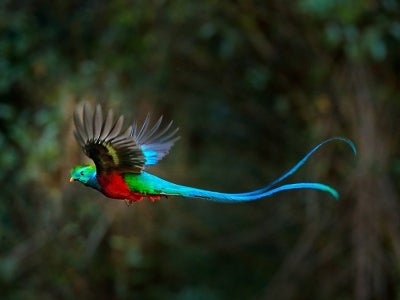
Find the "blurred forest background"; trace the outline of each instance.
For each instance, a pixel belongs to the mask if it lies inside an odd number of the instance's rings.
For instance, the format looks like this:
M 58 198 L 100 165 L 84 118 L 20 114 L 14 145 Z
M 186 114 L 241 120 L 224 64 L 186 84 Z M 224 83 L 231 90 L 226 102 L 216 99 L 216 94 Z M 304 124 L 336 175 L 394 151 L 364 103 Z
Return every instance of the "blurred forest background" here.
M 0 299 L 396 299 L 400 299 L 400 162 L 398 126 L 400 113 L 400 4 L 397 0 L 343 1 L 326 0 L 270 1 L 245 0 L 227 1 L 146 0 L 88 1 L 2 1 L 0 5 L 0 285 Z M 304 190 L 287 192 L 256 202 L 235 205 L 172 197 L 155 203 L 143 201 L 128 208 L 124 202 L 107 199 L 96 191 L 68 182 L 70 167 L 86 161 L 73 137 L 72 112 L 81 101 L 98 102 L 123 114 L 129 120 L 143 120 L 148 112 L 155 118 L 162 114 L 180 127 L 180 139 L 165 160 L 149 171 L 174 182 L 227 192 L 246 191 L 270 182 L 290 167 L 317 143 L 331 136 L 347 136 L 355 141 L 359 152 L 355 160 L 349 148 L 341 143 L 331 143 L 319 151 L 290 181 L 319 181 L 335 186 L 342 196 L 338 202 L 326 193 Z

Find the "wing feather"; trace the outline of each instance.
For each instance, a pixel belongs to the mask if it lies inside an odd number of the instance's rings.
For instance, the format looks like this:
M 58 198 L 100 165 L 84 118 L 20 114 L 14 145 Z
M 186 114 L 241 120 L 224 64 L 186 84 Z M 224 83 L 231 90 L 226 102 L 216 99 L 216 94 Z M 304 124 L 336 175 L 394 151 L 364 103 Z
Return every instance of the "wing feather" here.
M 100 105 L 97 105 L 95 111 L 93 119 L 94 132 L 94 136 L 100 138 L 102 130 L 103 124 L 103 119 L 102 110 Z
M 106 121 L 105 119 L 104 125 L 102 131 L 100 135 L 100 139 L 105 139 L 109 134 L 112 128 L 114 119 L 113 115 L 113 111 L 110 109 L 107 114 Z
M 150 117 L 149 114 L 148 114 L 142 126 L 139 130 L 139 131 L 136 135 L 132 135 L 139 141 L 141 141 L 143 136 L 147 130 L 150 121 Z M 135 130 L 137 127 L 135 123 L 135 125 Z
M 74 132 L 76 139 L 81 146 L 85 154 L 95 162 L 97 173 L 108 173 L 117 171 L 123 173 L 128 172 L 135 173 L 139 173 L 143 170 L 145 163 L 145 156 L 140 146 L 131 135 L 131 129 L 129 126 L 126 130 L 122 131 L 124 119 L 121 115 L 115 123 L 112 111 L 108 111 L 106 119 L 104 119 L 100 104 L 94 110 L 89 106 L 84 104 L 82 112 L 76 110 L 74 114 L 75 131 Z
M 142 142 L 146 143 L 146 141 L 151 140 L 152 136 L 156 133 L 160 126 L 162 122 L 163 116 L 161 116 L 158 120 L 148 132 L 147 131 L 145 138 L 143 135 L 143 140 L 144 138 L 147 139 Z M 160 131 L 160 133 L 161 135 L 163 131 Z M 148 114 L 148 119 L 150 118 Z
M 141 127 L 136 123 L 123 130 L 124 118 L 121 114 L 118 118 L 114 118 L 114 113 L 109 109 L 105 117 L 102 108 L 99 104 L 95 108 L 85 104 L 81 110 L 77 109 L 74 113 L 73 118 L 75 126 L 74 136 L 83 149 L 84 153 L 94 161 L 98 173 L 121 172 L 140 173 L 146 166 L 155 164 L 164 157 L 179 138 L 177 135 L 179 128 L 172 129 L 173 121 L 169 122 L 166 126 L 162 127 L 163 118 L 162 116 L 151 126 L 150 115 L 147 115 Z
M 110 132 L 106 138 L 112 141 L 112 140 L 118 138 L 116 137 L 120 137 L 120 133 L 122 129 L 124 121 L 124 117 L 121 115 L 118 119 L 114 124 Z
M 92 137 L 93 139 L 93 131 L 92 126 L 93 122 L 91 122 L 92 117 L 88 107 L 86 106 L 88 105 L 84 105 L 83 108 L 83 123 L 86 135 L 86 138 Z
M 79 141 L 79 142 L 83 141 L 87 139 L 86 131 L 78 115 L 77 111 L 75 111 L 73 115 L 74 122 L 76 130 L 74 132 L 75 135 Z
M 171 130 L 173 122 L 172 121 L 162 129 L 161 126 L 163 120 L 162 116 L 158 119 L 152 127 L 150 127 L 150 115 L 147 115 L 141 127 L 138 126 L 137 123 L 133 124 L 132 129 L 131 135 L 139 145 L 140 145 L 145 157 L 145 164 L 146 166 L 155 164 L 159 161 L 166 155 L 167 155 L 170 149 L 179 138 L 176 134 L 180 128 L 178 128 Z

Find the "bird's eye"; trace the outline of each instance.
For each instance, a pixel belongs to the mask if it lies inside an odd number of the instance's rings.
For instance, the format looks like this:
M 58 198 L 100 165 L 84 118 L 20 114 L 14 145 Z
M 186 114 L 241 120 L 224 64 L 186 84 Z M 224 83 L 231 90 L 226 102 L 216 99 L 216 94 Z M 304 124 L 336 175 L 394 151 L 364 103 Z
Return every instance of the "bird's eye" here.
M 80 174 L 82 177 L 84 175 L 84 171 L 81 171 Z

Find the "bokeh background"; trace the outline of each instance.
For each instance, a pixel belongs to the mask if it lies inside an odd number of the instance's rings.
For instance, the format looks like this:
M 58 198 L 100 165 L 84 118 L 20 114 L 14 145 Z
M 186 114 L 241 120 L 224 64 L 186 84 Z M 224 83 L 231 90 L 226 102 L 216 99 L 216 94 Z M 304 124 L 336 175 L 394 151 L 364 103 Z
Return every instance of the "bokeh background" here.
M 400 299 L 400 223 L 399 190 L 400 160 L 398 130 L 400 107 L 400 3 L 394 0 L 348 1 L 321 0 L 273 1 L 242 0 L 230 1 L 141 0 L 94 1 L 13 1 L 1 0 L 0 8 L 0 299 L 390 299 Z M 168 156 L 149 171 L 174 182 L 228 192 L 244 191 L 261 186 L 279 176 L 322 139 L 339 135 L 353 139 L 359 150 L 356 160 L 346 145 L 336 142 L 323 147 L 290 181 L 321 181 L 336 187 L 342 196 L 338 202 L 325 193 L 306 190 L 286 192 L 255 202 L 237 205 L 171 197 L 154 203 L 143 201 L 127 207 L 124 202 L 111 200 L 77 183 L 69 184 L 69 171 L 72 166 L 86 161 L 73 137 L 72 112 L 82 101 L 97 102 L 124 115 L 129 120 L 143 120 L 149 111 L 155 119 L 160 115 L 174 120 L 181 137 Z

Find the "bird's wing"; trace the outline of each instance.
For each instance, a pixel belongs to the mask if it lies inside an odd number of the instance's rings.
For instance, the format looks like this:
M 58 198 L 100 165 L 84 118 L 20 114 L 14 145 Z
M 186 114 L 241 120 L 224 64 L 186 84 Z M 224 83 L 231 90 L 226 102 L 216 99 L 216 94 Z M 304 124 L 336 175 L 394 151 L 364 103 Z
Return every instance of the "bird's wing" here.
M 143 169 L 146 161 L 144 153 L 141 148 L 136 139 L 132 138 L 132 127 L 123 130 L 123 124 L 124 120 L 122 115 L 115 121 L 113 111 L 109 110 L 106 117 L 104 118 L 101 106 L 97 105 L 95 109 L 85 104 L 82 110 L 78 109 L 74 112 L 74 117 L 75 129 L 74 134 L 85 154 L 94 161 L 98 174 L 114 172 L 123 172 L 140 173 Z
M 155 164 L 159 161 L 166 155 L 167 155 L 170 149 L 179 138 L 176 134 L 179 128 L 172 128 L 172 121 L 165 126 L 161 128 L 163 117 L 161 117 L 155 122 L 153 126 L 150 126 L 150 117 L 148 114 L 146 118 L 141 127 L 136 123 L 133 124 L 131 134 L 133 138 L 140 147 L 143 152 L 145 159 L 145 164 L 146 166 Z

